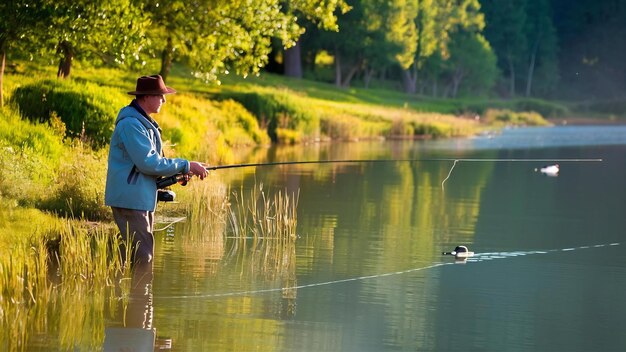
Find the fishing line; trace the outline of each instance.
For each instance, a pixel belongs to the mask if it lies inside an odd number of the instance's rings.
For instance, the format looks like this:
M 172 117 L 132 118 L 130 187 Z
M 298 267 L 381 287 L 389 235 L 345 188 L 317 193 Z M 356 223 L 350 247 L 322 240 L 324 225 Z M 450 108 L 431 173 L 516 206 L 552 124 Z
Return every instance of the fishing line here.
M 442 181 L 441 186 L 444 190 L 444 184 L 450 177 L 454 168 L 458 162 L 557 162 L 561 163 L 568 162 L 603 162 L 602 158 L 585 158 L 563 159 L 538 159 L 516 158 L 439 158 L 422 158 L 420 159 L 358 159 L 336 160 L 291 161 L 276 162 L 260 163 L 251 163 L 213 166 L 205 167 L 210 171 L 215 170 L 235 168 L 271 166 L 287 165 L 310 164 L 348 163 L 380 163 L 403 162 L 440 162 L 453 161 L 453 164 L 446 178 Z
M 180 217 L 176 218 L 172 218 L 168 221 L 166 221 L 163 219 L 162 219 L 157 223 L 162 223 L 166 225 L 167 226 L 161 227 L 163 228 L 154 229 L 153 232 L 158 232 L 166 230 L 171 227 L 175 224 L 186 220 L 186 217 Z
M 437 162 L 452 161 L 456 163 L 460 161 L 467 162 L 601 162 L 604 160 L 600 158 L 547 159 L 505 158 L 507 159 L 489 158 L 421 158 L 417 159 L 356 159 L 334 160 L 291 161 L 260 163 L 250 163 L 212 166 L 207 166 L 206 169 L 210 171 L 215 170 L 235 168 L 274 166 L 283 165 L 316 164 L 343 163 L 380 163 L 403 162 Z
M 441 185 L 443 191 L 444 189 L 444 184 L 449 178 L 450 177 L 453 170 L 459 160 L 454 160 L 454 162 L 447 176 L 442 182 Z
M 604 161 L 600 158 L 592 159 L 585 159 L 581 158 L 573 159 L 532 159 L 514 158 L 502 159 L 458 158 L 423 158 L 419 159 L 357 159 L 335 160 L 290 161 L 258 163 L 251 163 L 224 165 L 205 166 L 206 171 L 211 171 L 225 169 L 253 167 L 275 166 L 284 165 L 313 164 L 364 163 L 380 163 L 403 162 L 433 162 L 454 161 L 453 169 L 455 164 L 460 161 L 465 162 L 561 162 L 599 162 Z M 168 177 L 164 177 L 157 180 L 157 188 L 162 189 L 178 183 L 186 184 L 188 180 L 184 174 L 177 174 Z
M 401 275 L 431 269 L 448 265 L 455 265 L 455 262 L 439 262 L 431 265 L 404 270 L 342 279 L 287 287 L 253 290 L 219 293 L 192 295 L 160 296 L 155 296 L 154 299 L 186 299 L 209 298 L 231 297 L 236 296 L 253 295 L 266 293 L 287 291 L 345 283 Z M 591 249 L 622 245 L 618 242 L 613 243 L 589 245 L 557 249 L 525 251 L 495 252 L 478 253 L 463 262 L 480 262 L 501 259 L 508 259 L 521 256 L 545 254 L 560 252 L 568 252 L 586 249 Z

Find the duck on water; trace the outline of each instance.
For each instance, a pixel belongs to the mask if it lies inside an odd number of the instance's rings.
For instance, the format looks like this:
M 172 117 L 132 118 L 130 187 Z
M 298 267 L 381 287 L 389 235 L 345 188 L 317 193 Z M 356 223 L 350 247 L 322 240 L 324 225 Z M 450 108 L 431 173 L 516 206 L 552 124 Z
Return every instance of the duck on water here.
M 454 256 L 457 258 L 466 258 L 474 256 L 474 252 L 469 251 L 467 247 L 462 245 L 460 246 L 456 246 L 454 250 L 450 252 L 442 252 L 442 255 L 449 255 Z

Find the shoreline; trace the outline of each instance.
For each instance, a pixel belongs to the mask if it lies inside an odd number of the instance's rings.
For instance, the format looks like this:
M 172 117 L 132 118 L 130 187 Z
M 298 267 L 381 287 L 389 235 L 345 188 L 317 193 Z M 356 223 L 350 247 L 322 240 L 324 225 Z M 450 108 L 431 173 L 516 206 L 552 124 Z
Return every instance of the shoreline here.
M 556 125 L 626 125 L 626 119 L 620 118 L 612 118 L 614 119 L 606 118 L 596 118 L 574 117 L 568 117 L 564 118 L 549 118 L 545 120 Z

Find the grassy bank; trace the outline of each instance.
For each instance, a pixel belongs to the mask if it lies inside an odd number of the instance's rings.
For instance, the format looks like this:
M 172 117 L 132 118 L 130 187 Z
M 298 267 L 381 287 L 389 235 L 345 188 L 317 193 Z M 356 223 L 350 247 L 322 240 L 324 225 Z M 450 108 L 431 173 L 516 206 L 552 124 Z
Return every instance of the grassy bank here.
M 376 138 L 437 138 L 472 135 L 485 129 L 508 125 L 539 125 L 547 123 L 535 110 L 541 110 L 556 114 L 559 109 L 545 102 L 503 103 L 494 108 L 486 102 L 426 100 L 391 91 L 342 90 L 329 85 L 268 75 L 252 79 L 224 79 L 222 86 L 206 84 L 189 76 L 175 73 L 167 83 L 177 89 L 179 93 L 167 97 L 168 101 L 157 118 L 164 131 L 163 136 L 167 145 L 165 153 L 220 164 L 234 162 L 237 151 L 273 143 L 297 143 L 336 140 L 356 140 Z M 103 181 L 106 171 L 106 150 L 117 111 L 131 100 L 126 92 L 133 89 L 137 73 L 113 69 L 77 68 L 71 80 L 55 80 L 53 67 L 23 66 L 5 77 L 6 106 L 0 110 L 0 160 L 0 195 L 15 200 L 21 205 L 73 216 L 97 220 L 107 219 L 108 210 L 102 206 Z M 21 188 L 13 186 L 15 179 L 20 179 Z

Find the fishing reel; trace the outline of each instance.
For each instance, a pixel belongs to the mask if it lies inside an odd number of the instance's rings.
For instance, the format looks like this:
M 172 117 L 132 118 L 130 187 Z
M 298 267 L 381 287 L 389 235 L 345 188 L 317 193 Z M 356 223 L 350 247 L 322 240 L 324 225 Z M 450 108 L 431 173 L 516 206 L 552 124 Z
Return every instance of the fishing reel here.
M 163 189 L 170 186 L 178 183 L 179 184 L 183 186 L 187 185 L 188 180 L 189 182 L 190 176 L 186 174 L 177 174 L 167 177 L 162 177 L 156 180 L 157 188 L 159 189 Z
M 174 191 L 165 188 L 178 183 L 185 187 L 190 177 L 189 175 L 183 174 L 177 174 L 172 176 L 159 178 L 156 182 L 157 186 L 157 201 L 162 202 L 171 202 L 175 200 L 176 195 Z
M 174 191 L 163 189 L 158 189 L 157 192 L 157 201 L 160 202 L 173 202 L 175 199 L 176 195 Z

